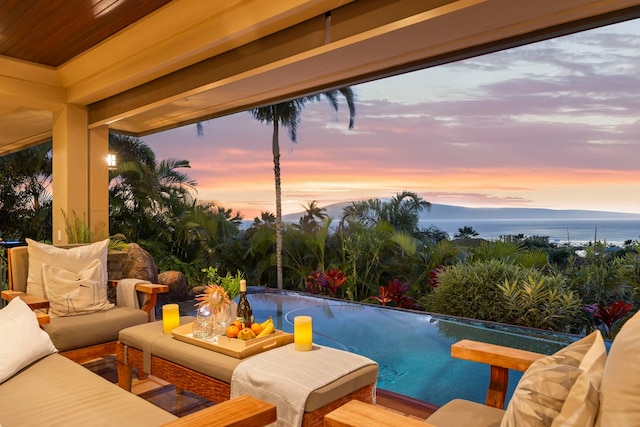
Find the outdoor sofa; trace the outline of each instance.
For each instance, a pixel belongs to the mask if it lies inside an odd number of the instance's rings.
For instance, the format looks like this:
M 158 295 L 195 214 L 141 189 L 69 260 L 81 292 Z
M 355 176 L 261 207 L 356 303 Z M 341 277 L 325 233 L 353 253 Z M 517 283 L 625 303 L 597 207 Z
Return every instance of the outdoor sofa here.
M 107 264 L 109 239 L 85 245 L 69 245 L 65 247 L 57 247 L 27 239 L 28 246 L 14 247 L 8 250 L 9 290 L 2 291 L 2 297 L 7 300 L 20 296 L 33 310 L 39 310 L 42 327 L 50 336 L 56 348 L 65 356 L 80 363 L 115 352 L 115 345 L 120 330 L 152 320 L 157 294 L 169 291 L 168 287 L 135 279 L 125 279 L 117 281 L 108 281 Z M 113 305 L 107 298 L 107 287 L 116 287 L 117 301 Z M 48 311 L 51 316 L 42 316 Z
M 245 395 L 200 411 L 179 419 L 174 415 L 133 394 L 126 391 L 73 361 L 58 354 L 48 335 L 40 329 L 35 313 L 19 298 L 14 298 L 0 313 L 0 358 L 3 362 L 0 366 L 0 426 L 5 427 L 53 426 L 75 427 L 98 426 L 140 427 L 171 426 L 263 426 L 276 420 L 276 406 Z

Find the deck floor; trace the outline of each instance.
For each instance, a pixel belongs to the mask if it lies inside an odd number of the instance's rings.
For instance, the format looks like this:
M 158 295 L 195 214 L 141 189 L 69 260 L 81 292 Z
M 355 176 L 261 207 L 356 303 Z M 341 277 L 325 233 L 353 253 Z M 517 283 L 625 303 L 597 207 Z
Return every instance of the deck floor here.
M 179 417 L 184 416 L 215 404 L 215 403 L 187 391 L 177 394 L 174 386 L 156 377 L 150 376 L 143 380 L 139 380 L 134 377 L 132 384 L 132 392 L 150 402 Z M 433 405 L 413 399 L 404 397 L 382 390 L 378 390 L 377 397 L 377 404 L 415 418 L 424 420 L 436 409 Z M 117 385 L 117 371 L 115 354 L 83 364 L 83 366 Z

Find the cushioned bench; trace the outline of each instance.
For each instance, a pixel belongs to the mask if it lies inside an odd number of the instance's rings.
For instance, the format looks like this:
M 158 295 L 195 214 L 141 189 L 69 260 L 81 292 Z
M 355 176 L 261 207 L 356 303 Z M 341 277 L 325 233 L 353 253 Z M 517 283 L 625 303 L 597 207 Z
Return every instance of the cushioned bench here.
M 171 383 L 215 402 L 229 400 L 231 392 L 230 385 L 234 370 L 242 360 L 183 342 L 163 333 L 161 322 L 154 322 L 121 330 L 117 347 L 118 375 L 120 386 L 127 390 L 131 388 L 132 369 L 136 368 L 140 372 L 149 373 Z M 377 365 L 370 365 L 357 370 L 312 392 L 306 402 L 303 426 L 322 425 L 324 415 L 348 401 L 353 399 L 369 402 L 373 401 L 374 388 L 377 381 L 378 369 Z M 181 325 L 194 321 L 194 317 L 181 317 Z

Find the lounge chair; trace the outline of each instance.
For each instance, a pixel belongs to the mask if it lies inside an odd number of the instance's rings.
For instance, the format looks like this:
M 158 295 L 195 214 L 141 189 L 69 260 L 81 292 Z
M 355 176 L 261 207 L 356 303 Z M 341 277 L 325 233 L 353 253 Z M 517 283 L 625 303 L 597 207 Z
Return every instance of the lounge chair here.
M 120 298 L 115 306 L 107 301 L 106 286 L 117 286 L 118 281 L 109 281 L 106 268 L 108 240 L 88 245 L 71 247 L 64 249 L 28 240 L 28 246 L 15 247 L 8 250 L 9 291 L 2 291 L 2 297 L 7 300 L 20 296 L 34 310 L 52 309 L 53 315 L 39 314 L 42 327 L 50 336 L 56 348 L 65 356 L 79 363 L 98 357 L 114 353 L 119 330 L 151 321 L 158 292 L 168 292 L 168 286 L 128 280 L 121 282 L 128 286 L 134 296 L 140 293 L 145 299 L 141 307 L 136 296 L 128 298 L 129 306 L 120 305 Z M 73 299 L 74 292 L 70 292 L 67 286 L 80 276 L 89 284 L 96 283 L 96 289 L 92 289 L 93 293 L 79 294 L 78 298 L 87 294 L 85 299 Z M 47 294 L 46 289 L 52 291 Z
M 465 340 L 452 345 L 452 357 L 491 364 L 491 379 L 485 404 L 456 399 L 444 405 L 424 421 L 415 419 L 384 408 L 353 401 L 346 404 L 325 416 L 324 425 L 328 427 L 399 426 L 405 427 L 418 426 L 453 427 L 570 426 L 589 427 L 640 426 L 640 317 L 639 311 L 623 326 L 616 337 L 607 356 L 601 334 L 597 331 L 550 356 Z M 507 385 L 508 369 L 525 370 L 506 409 L 503 409 Z

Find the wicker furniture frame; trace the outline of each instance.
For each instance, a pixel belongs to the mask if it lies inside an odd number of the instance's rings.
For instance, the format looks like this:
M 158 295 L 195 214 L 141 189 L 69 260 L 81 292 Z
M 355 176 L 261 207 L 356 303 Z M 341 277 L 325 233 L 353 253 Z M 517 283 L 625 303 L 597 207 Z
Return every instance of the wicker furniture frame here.
M 222 402 L 230 399 L 230 384 L 195 371 L 191 369 L 159 357 L 151 355 L 151 371 L 153 375 L 176 386 L 178 391 L 184 389 L 201 396 L 214 402 Z M 143 373 L 143 351 L 117 342 L 116 347 L 116 353 L 118 376 L 118 384 L 126 390 L 131 391 L 131 381 L 134 367 L 138 373 Z M 367 385 L 312 412 L 306 412 L 303 417 L 302 427 L 319 427 L 323 425 L 324 416 L 349 401 L 358 400 L 367 403 L 373 403 L 373 385 Z

